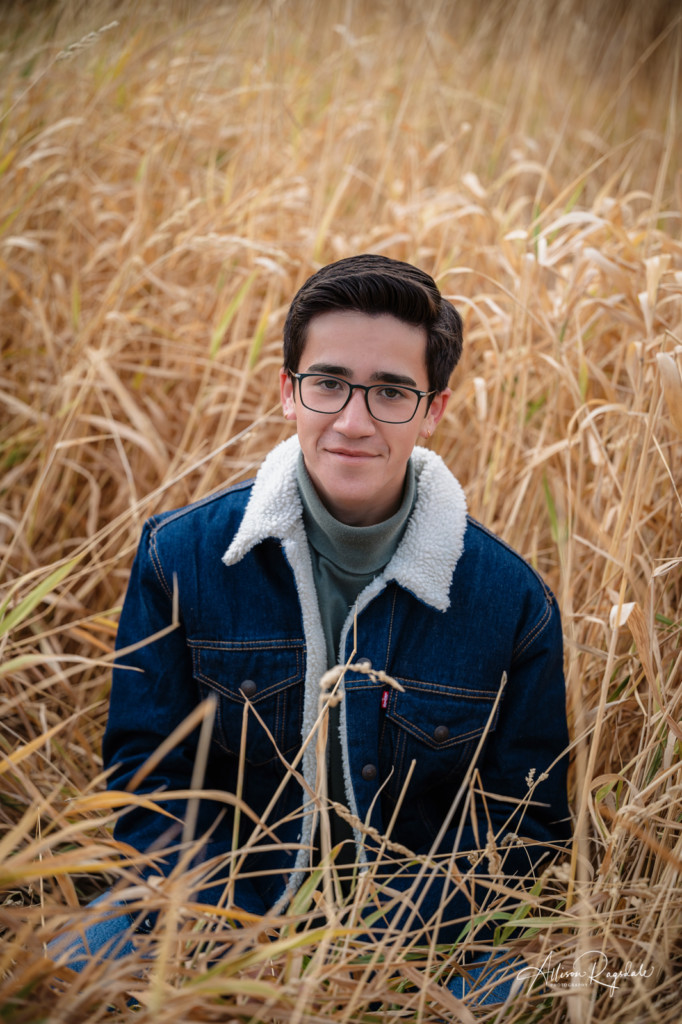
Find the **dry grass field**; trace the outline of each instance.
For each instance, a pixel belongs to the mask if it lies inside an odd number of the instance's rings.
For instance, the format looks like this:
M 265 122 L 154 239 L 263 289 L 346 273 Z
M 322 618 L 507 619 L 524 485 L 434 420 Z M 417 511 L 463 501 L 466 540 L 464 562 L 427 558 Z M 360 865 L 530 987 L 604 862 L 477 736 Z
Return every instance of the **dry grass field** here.
M 223 3 L 62 2 L 5 4 L 0 11 L 0 646 L 0 1021 L 222 1021 L 303 1024 L 416 1020 L 668 1024 L 680 1021 L 682 927 L 682 10 L 665 0 L 461 0 L 376 0 L 227 0 Z M 430 442 L 465 485 L 471 512 L 523 553 L 547 578 L 562 606 L 572 750 L 571 793 L 575 838 L 571 857 L 528 886 L 512 945 L 533 966 L 599 962 L 609 971 L 569 987 L 537 986 L 493 1010 L 458 1004 L 442 984 L 476 941 L 475 926 L 457 949 L 432 948 L 420 935 L 387 935 L 369 947 L 348 924 L 348 909 L 326 903 L 327 926 L 320 929 L 313 883 L 284 916 L 236 922 L 189 901 L 182 872 L 140 900 L 163 909 L 152 937 L 154 959 L 130 957 L 55 977 L 44 946 L 95 894 L 132 880 L 136 855 L 110 838 L 122 802 L 104 792 L 100 751 L 117 619 L 141 525 L 147 515 L 200 497 L 252 474 L 265 453 L 291 430 L 279 413 L 277 383 L 282 323 L 295 288 L 321 264 L 364 250 L 409 260 L 430 271 L 464 315 L 466 344 L 446 418 Z

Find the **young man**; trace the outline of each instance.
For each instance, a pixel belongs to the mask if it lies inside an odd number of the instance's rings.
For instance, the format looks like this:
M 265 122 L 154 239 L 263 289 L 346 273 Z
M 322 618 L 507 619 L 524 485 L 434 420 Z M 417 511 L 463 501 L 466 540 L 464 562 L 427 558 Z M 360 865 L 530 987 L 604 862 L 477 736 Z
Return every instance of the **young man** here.
M 447 407 L 449 378 L 462 350 L 461 318 L 425 272 L 386 257 L 363 254 L 322 268 L 305 283 L 292 302 L 285 326 L 281 395 L 284 413 L 298 433 L 270 452 L 256 478 L 184 509 L 155 516 L 145 526 L 121 618 L 104 756 L 112 789 L 187 791 L 197 782 L 213 795 L 192 808 L 192 839 L 200 838 L 204 870 L 194 865 L 200 899 L 262 914 L 286 904 L 319 854 L 319 816 L 312 800 L 324 771 L 331 800 L 331 843 L 348 893 L 353 866 L 371 875 L 381 855 L 371 906 L 384 912 L 376 926 L 399 925 L 449 943 L 456 940 L 487 892 L 483 884 L 474 892 L 457 880 L 474 865 L 481 878 L 523 875 L 567 838 L 565 705 L 560 618 L 554 597 L 536 573 L 511 549 L 467 516 L 464 491 L 438 456 L 416 443 L 429 438 Z M 139 804 L 120 818 L 115 835 L 141 851 L 166 850 L 147 873 L 170 872 L 183 854 L 183 826 Z M 210 746 L 200 745 L 197 729 L 179 739 L 137 784 L 134 779 L 148 758 L 208 696 L 216 702 Z M 329 712 L 327 748 L 321 755 L 319 743 L 320 679 L 334 665 L 349 665 Z M 186 796 L 162 803 L 178 823 L 188 821 Z M 234 878 L 229 864 L 236 831 L 244 856 Z M 148 645 L 140 643 L 169 627 L 177 601 L 179 626 Z M 244 806 L 235 830 L 235 793 Z

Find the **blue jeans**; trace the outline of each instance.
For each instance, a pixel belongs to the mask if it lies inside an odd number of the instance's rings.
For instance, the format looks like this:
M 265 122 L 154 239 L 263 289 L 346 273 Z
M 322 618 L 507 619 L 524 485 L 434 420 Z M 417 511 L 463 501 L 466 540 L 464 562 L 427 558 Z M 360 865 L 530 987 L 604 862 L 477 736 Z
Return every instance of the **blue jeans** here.
M 117 913 L 116 908 L 125 905 L 119 902 L 111 902 L 109 893 L 105 893 L 91 903 L 90 908 L 109 900 L 108 914 L 78 931 L 71 931 L 49 943 L 48 955 L 60 964 L 78 972 L 84 969 L 89 959 L 94 958 L 98 961 L 119 958 L 135 952 L 135 947 L 132 938 L 135 921 L 133 916 L 125 912 Z M 502 959 L 491 969 L 487 963 L 491 956 L 481 958 L 474 964 L 467 967 L 471 982 L 458 974 L 447 986 L 455 996 L 462 999 L 475 991 L 479 980 L 487 990 L 484 996 L 476 1001 L 477 1005 L 490 1005 L 504 1002 L 509 995 L 515 975 L 513 961 L 507 958 Z
M 89 959 L 94 958 L 98 961 L 122 957 L 134 952 L 135 948 L 132 938 L 136 920 L 131 914 L 116 910 L 125 904 L 111 900 L 111 893 L 104 893 L 90 904 L 90 908 L 102 903 L 109 904 L 106 913 L 89 925 L 85 925 L 79 930 L 72 930 L 48 943 L 47 954 L 61 965 L 78 972 L 83 970 Z
M 503 954 L 499 955 L 494 964 L 490 966 L 489 962 L 495 954 L 482 955 L 474 964 L 466 965 L 466 969 L 472 981 L 470 981 L 458 974 L 448 985 L 449 990 L 458 998 L 462 999 L 476 992 L 480 982 L 481 991 L 485 989 L 485 993 L 473 1000 L 475 1005 L 482 1006 L 503 1003 L 509 995 L 518 971 L 523 965 L 522 961 Z

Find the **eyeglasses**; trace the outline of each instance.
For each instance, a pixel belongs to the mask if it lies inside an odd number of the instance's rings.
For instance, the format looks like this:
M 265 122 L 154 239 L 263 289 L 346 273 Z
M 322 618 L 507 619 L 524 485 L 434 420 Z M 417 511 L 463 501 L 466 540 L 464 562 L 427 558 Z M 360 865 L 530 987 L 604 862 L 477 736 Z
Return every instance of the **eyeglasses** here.
M 422 398 L 435 395 L 436 391 L 423 392 L 415 388 L 385 383 L 372 385 L 352 384 L 342 378 L 327 374 L 311 373 L 290 373 L 290 377 L 298 381 L 300 400 L 305 407 L 311 411 L 329 415 L 338 414 L 349 402 L 355 389 L 363 391 L 368 412 L 375 419 L 381 422 L 397 424 L 408 422 L 413 419 Z

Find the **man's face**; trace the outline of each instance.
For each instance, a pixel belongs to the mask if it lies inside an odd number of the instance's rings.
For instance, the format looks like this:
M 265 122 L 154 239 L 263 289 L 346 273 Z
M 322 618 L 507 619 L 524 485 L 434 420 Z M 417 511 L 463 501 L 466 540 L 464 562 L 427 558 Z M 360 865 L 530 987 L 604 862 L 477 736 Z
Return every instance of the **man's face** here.
M 367 408 L 364 392 L 356 389 L 346 407 L 336 414 L 318 413 L 305 408 L 300 401 L 298 385 L 282 370 L 280 376 L 281 398 L 286 419 L 295 420 L 307 471 L 322 501 L 334 517 L 348 525 L 365 526 L 384 521 L 397 511 L 401 501 L 407 463 L 418 437 L 428 437 L 441 417 L 450 394 L 449 388 L 435 396 L 426 413 L 427 399 L 422 398 L 413 419 L 407 423 L 391 424 L 373 419 Z M 426 333 L 424 329 L 401 321 L 390 315 L 371 316 L 353 311 L 334 312 L 318 315 L 310 322 L 298 372 L 329 373 L 353 383 L 371 385 L 380 383 L 409 385 L 425 392 L 429 390 L 426 366 Z

